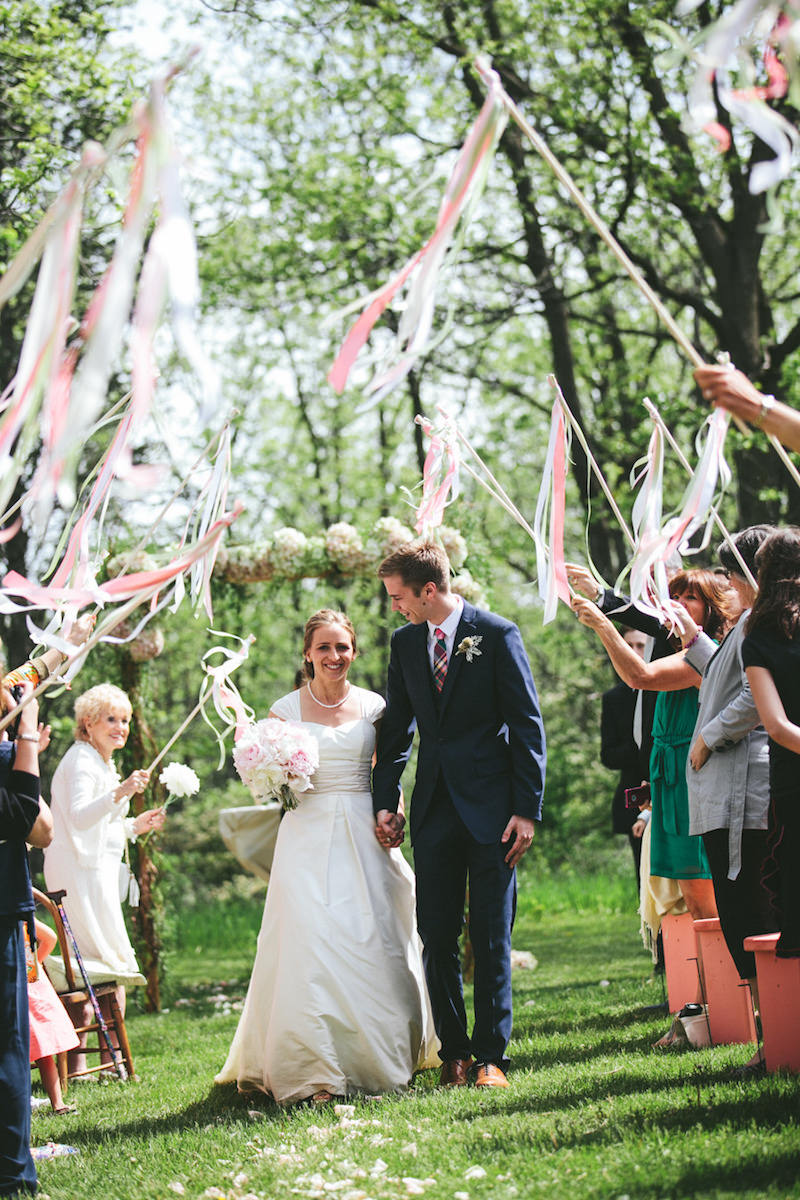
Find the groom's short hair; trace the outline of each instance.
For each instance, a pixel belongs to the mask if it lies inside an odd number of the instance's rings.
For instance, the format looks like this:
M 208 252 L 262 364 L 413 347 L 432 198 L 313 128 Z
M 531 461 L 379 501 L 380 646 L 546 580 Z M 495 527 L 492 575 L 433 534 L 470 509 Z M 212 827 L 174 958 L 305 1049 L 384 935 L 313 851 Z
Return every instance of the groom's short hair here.
M 378 569 L 378 576 L 382 579 L 399 575 L 404 586 L 410 586 L 415 594 L 419 595 L 423 587 L 431 581 L 441 593 L 448 593 L 450 589 L 450 564 L 446 553 L 442 547 L 432 542 L 408 544 L 389 555 L 382 561 Z

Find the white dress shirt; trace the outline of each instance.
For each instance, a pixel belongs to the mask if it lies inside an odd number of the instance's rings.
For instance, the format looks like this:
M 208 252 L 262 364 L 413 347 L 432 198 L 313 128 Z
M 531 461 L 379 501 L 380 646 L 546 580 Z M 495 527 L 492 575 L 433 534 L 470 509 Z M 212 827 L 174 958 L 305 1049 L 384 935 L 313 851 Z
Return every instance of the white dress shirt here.
M 428 629 L 428 658 L 433 671 L 434 649 L 436 641 L 435 630 L 440 629 L 444 635 L 446 647 L 448 666 L 452 656 L 456 632 L 463 610 L 463 600 L 458 596 L 458 602 L 455 608 L 442 623 L 438 624 L 427 621 Z

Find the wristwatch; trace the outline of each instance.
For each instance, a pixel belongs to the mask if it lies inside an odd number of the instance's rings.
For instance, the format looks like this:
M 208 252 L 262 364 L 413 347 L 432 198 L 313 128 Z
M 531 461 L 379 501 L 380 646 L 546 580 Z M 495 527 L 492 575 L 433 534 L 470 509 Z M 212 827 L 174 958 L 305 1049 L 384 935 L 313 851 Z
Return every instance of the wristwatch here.
M 39 743 L 40 739 L 39 734 L 27 733 L 17 733 L 15 741 L 29 741 Z

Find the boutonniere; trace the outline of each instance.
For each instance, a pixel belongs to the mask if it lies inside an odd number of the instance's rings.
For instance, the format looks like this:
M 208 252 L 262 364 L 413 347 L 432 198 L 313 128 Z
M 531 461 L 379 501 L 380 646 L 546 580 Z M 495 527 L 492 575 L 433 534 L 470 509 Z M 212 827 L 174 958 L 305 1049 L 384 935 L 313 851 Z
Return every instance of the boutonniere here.
M 464 655 L 468 663 L 472 662 L 474 657 L 480 656 L 482 652 L 478 647 L 482 641 L 482 634 L 475 636 L 468 636 L 462 639 L 457 648 L 456 653 Z

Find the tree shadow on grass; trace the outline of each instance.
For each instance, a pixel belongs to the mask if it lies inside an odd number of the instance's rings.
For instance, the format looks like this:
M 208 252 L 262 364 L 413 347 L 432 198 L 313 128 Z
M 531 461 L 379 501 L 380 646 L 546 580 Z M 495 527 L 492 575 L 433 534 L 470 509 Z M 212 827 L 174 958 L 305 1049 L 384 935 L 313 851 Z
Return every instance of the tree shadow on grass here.
M 698 1160 L 684 1166 L 677 1178 L 672 1174 L 668 1186 L 656 1170 L 649 1180 L 644 1172 L 631 1172 L 620 1179 L 619 1190 L 621 1194 L 635 1195 L 638 1200 L 645 1200 L 649 1197 L 662 1198 L 666 1195 L 689 1197 L 713 1197 L 730 1196 L 748 1192 L 760 1196 L 766 1195 L 769 1187 L 785 1188 L 784 1196 L 796 1195 L 798 1171 L 800 1167 L 800 1153 L 792 1150 L 777 1152 L 773 1148 L 767 1161 L 757 1155 L 745 1162 L 740 1160 L 735 1163 L 722 1164 L 714 1160 Z
M 484 1097 L 478 1111 L 453 1112 L 448 1116 L 451 1121 L 480 1121 L 484 1130 L 488 1120 L 493 1117 L 504 1120 L 516 1116 L 551 1118 L 559 1125 L 559 1147 L 612 1144 L 621 1142 L 638 1123 L 642 1130 L 655 1128 L 668 1133 L 695 1131 L 699 1125 L 709 1132 L 719 1125 L 745 1132 L 756 1126 L 763 1130 L 795 1129 L 794 1110 L 779 1087 L 770 1087 L 768 1080 L 748 1088 L 746 1103 L 740 1093 L 732 1096 L 733 1086 L 724 1071 L 666 1079 L 650 1079 L 634 1072 L 595 1077 L 569 1087 L 553 1078 L 552 1087 L 540 1086 L 528 1095 L 503 1095 Z M 594 1107 L 601 1110 L 613 1100 L 630 1098 L 632 1103 L 612 1113 L 611 1119 L 592 1129 L 581 1128 L 579 1114 Z M 529 1125 L 531 1140 L 551 1141 L 550 1134 L 540 1123 Z M 675 1101 L 654 1111 L 653 1097 L 675 1097 Z M 511 1122 L 509 1126 L 515 1138 L 519 1138 L 519 1124 Z M 795 1161 L 800 1162 L 800 1150 Z
M 662 1052 L 653 1050 L 654 1041 L 667 1029 L 660 1026 L 653 1028 L 629 1029 L 627 1038 L 622 1042 L 616 1029 L 608 1030 L 605 1036 L 592 1031 L 590 1043 L 575 1043 L 575 1029 L 563 1030 L 563 1041 L 557 1041 L 553 1044 L 554 1032 L 548 1031 L 548 1045 L 528 1047 L 518 1044 L 513 1046 L 513 1063 L 516 1068 L 540 1070 L 562 1065 L 581 1064 L 600 1058 L 617 1058 L 625 1060 Z M 665 1052 L 674 1057 L 680 1055 L 696 1053 L 690 1046 L 682 1047 L 671 1047 Z M 538 1032 L 527 1036 L 535 1041 L 541 1034 Z M 752 1047 L 742 1047 L 749 1057 Z
M 640 1005 L 636 1007 L 615 1011 L 598 1011 L 582 1016 L 574 1016 L 553 1015 L 537 1018 L 535 1011 L 531 1016 L 517 1014 L 515 1021 L 515 1032 L 517 1036 L 542 1036 L 556 1034 L 573 1034 L 577 1032 L 587 1032 L 629 1028 L 633 1025 L 657 1021 L 663 1023 L 672 1019 L 665 1006 Z M 527 1026 L 531 1026 L 530 1032 L 525 1031 Z

